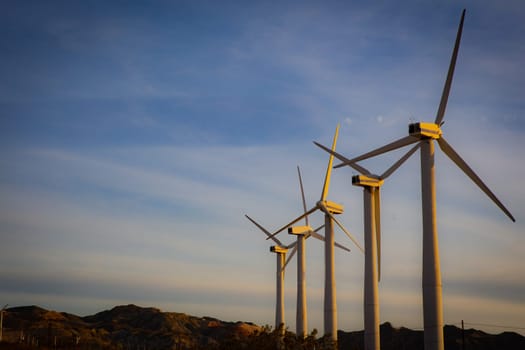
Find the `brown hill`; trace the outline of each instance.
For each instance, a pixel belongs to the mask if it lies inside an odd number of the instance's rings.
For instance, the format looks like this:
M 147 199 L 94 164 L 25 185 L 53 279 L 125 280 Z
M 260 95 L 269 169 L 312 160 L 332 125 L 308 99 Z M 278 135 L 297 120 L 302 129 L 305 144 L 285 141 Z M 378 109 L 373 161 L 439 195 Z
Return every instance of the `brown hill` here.
M 81 317 L 66 313 L 46 310 L 36 306 L 15 307 L 8 309 L 4 316 L 4 342 L 0 344 L 0 349 L 32 349 L 37 347 L 41 349 L 164 349 L 170 350 L 189 349 L 276 349 L 279 337 L 276 331 L 272 332 L 270 328 L 242 322 L 225 322 L 214 318 L 190 316 L 182 313 L 162 312 L 155 308 L 145 308 L 127 304 L 91 316 Z M 465 350 L 525 349 L 525 338 L 517 333 L 507 332 L 496 335 L 489 334 L 473 329 L 465 330 Z M 389 322 L 381 325 L 381 350 L 406 349 L 423 349 L 423 332 L 411 330 L 403 327 L 395 329 Z M 305 340 L 296 339 L 293 333 L 287 332 L 281 343 L 290 349 L 328 349 L 330 344 L 324 339 L 316 339 L 315 332 Z M 347 349 L 358 350 L 363 349 L 363 331 L 349 332 L 338 331 L 339 349 Z M 462 350 L 462 330 L 453 326 L 445 326 L 445 350 Z
M 249 323 L 237 322 L 226 322 L 207 317 L 199 318 L 180 313 L 162 312 L 155 308 L 144 308 L 133 305 L 115 307 L 110 310 L 101 312 L 91 316 L 81 317 L 69 314 L 46 310 L 36 306 L 18 307 L 8 309 L 4 316 L 4 340 L 12 343 L 21 343 L 31 346 L 46 346 L 54 348 L 105 349 L 131 348 L 136 349 L 177 349 L 204 348 L 216 345 L 224 339 L 239 338 L 246 337 L 262 328 Z

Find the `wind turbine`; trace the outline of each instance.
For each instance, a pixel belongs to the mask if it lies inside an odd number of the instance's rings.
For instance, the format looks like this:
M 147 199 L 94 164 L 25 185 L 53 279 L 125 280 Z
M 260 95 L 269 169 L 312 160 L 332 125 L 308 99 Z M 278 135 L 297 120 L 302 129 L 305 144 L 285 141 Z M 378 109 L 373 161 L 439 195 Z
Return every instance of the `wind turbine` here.
M 270 251 L 278 253 L 278 281 L 282 281 L 284 277 L 284 270 L 295 254 L 297 253 L 297 296 L 296 319 L 296 335 L 305 338 L 307 331 L 307 315 L 305 265 L 305 247 L 306 239 L 312 236 L 317 239 L 324 241 L 325 239 L 323 236 L 317 233 L 323 226 L 313 230 L 308 223 L 308 217 L 305 216 L 306 226 L 297 226 L 289 227 L 288 232 L 297 236 L 296 242 L 290 245 L 285 246 L 260 225 L 248 216 L 245 216 L 263 231 L 266 235 L 277 243 L 277 246 L 272 246 Z M 305 198 L 301 175 L 299 167 L 297 167 L 298 175 L 304 210 L 306 210 Z M 278 290 L 282 290 L 277 294 L 278 305 L 283 302 L 282 288 L 279 289 L 283 282 L 278 282 Z M 340 248 L 350 252 L 349 249 L 341 245 L 336 242 L 335 245 Z M 293 247 L 285 263 L 286 252 Z M 281 311 L 283 315 L 281 319 L 284 323 L 284 311 Z M 276 311 L 276 314 L 280 313 Z
M 380 350 L 380 317 L 379 308 L 378 285 L 381 273 L 381 246 L 380 203 L 380 189 L 386 179 L 402 165 L 419 147 L 419 144 L 415 146 L 381 175 L 376 175 L 371 173 L 365 168 L 355 163 L 347 164 L 362 174 L 352 176 L 352 185 L 363 187 L 364 207 L 364 226 L 365 248 L 364 295 L 364 344 L 366 350 Z M 349 159 L 334 151 L 316 142 L 313 142 L 318 146 L 343 162 L 347 162 Z
M 276 298 L 275 321 L 275 329 L 280 329 L 284 334 L 285 326 L 284 299 L 284 275 L 286 255 L 288 250 L 296 245 L 296 242 L 289 245 L 284 245 L 281 241 L 274 237 L 270 238 L 277 244 L 270 247 L 270 251 L 276 254 L 277 261 L 276 274 Z M 255 225 L 269 237 L 272 235 L 263 227 L 247 215 L 244 216 Z
M 334 256 L 334 247 L 335 245 L 333 223 L 335 222 L 360 250 L 364 251 L 357 241 L 335 217 L 334 215 L 343 213 L 344 207 L 340 204 L 327 200 L 333 161 L 333 155 L 330 155 L 321 196 L 321 197 L 314 207 L 281 228 L 266 239 L 269 239 L 309 215 L 318 210 L 322 211 L 325 215 L 325 284 L 324 307 L 324 331 L 325 335 L 330 335 L 333 341 L 337 341 L 337 317 L 336 294 L 335 269 Z M 338 124 L 335 133 L 331 150 L 335 150 L 339 128 Z
M 310 226 L 308 220 L 308 215 L 304 215 L 306 226 L 293 226 L 288 228 L 288 233 L 297 236 L 296 245 L 292 251 L 285 265 L 286 266 L 295 253 L 297 251 L 297 290 L 296 335 L 302 338 L 306 337 L 307 333 L 307 310 L 306 299 L 305 258 L 305 247 L 306 239 L 312 236 L 317 239 L 325 241 L 325 237 L 317 233 L 324 225 L 318 228 L 314 231 Z M 297 167 L 299 181 L 301 193 L 304 212 L 307 212 L 306 202 L 300 169 Z M 334 245 L 349 252 L 349 249 L 335 242 Z
M 357 157 L 344 162 L 335 167 L 347 165 L 417 142 L 421 145 L 421 177 L 422 199 L 423 229 L 423 267 L 422 276 L 424 327 L 425 350 L 435 349 L 444 350 L 443 329 L 442 290 L 437 229 L 434 150 L 434 139 L 438 144 L 439 148 L 479 187 L 514 223 L 515 220 L 511 213 L 443 137 L 441 126 L 442 126 L 459 48 L 464 20 L 465 10 L 463 10 L 449 67 L 437 114 L 433 123 L 420 122 L 409 124 L 409 136 L 405 137 Z
M 308 216 L 305 216 L 305 226 L 297 226 L 288 228 L 288 233 L 297 236 L 296 241 L 296 245 L 285 265 L 289 262 L 293 256 L 297 251 L 297 282 L 296 317 L 296 335 L 301 338 L 306 337 L 308 327 L 306 291 L 306 272 L 305 249 L 306 238 L 313 234 L 319 239 L 320 237 L 313 231 L 308 222 Z M 298 165 L 297 169 L 304 211 L 306 212 L 305 197 L 300 170 Z

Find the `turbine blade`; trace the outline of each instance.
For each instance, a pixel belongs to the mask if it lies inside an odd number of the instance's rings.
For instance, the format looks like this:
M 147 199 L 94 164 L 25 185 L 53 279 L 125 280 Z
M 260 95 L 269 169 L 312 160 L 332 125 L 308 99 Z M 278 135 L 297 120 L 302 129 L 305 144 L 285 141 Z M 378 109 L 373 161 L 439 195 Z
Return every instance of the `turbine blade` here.
M 297 247 L 296 245 L 290 253 L 288 257 L 283 266 L 281 271 L 284 271 L 286 267 L 291 260 L 293 256 L 294 256 L 297 251 Z
M 385 179 L 387 178 L 401 166 L 421 145 L 422 144 L 418 143 L 412 148 L 401 158 L 393 165 L 380 176 L 381 179 Z
M 323 235 L 316 233 L 318 232 L 313 231 L 309 233 L 311 234 L 310 235 L 315 238 L 322 241 L 325 241 L 325 237 Z
M 294 242 L 286 246 L 284 246 L 285 248 L 290 249 L 296 246 L 297 245 L 297 241 Z
M 307 211 L 305 196 L 302 180 L 301 174 L 299 166 L 297 166 L 298 175 L 299 179 L 300 187 L 302 198 L 303 207 L 305 214 Z M 309 224 L 308 220 L 308 216 L 305 216 L 305 223 L 307 227 Z
M 388 152 L 405 146 L 419 141 L 420 140 L 416 138 L 411 136 L 406 136 L 387 145 L 383 146 L 359 156 L 337 165 L 333 168 L 339 168 L 346 165 L 349 165 L 358 161 L 366 159 Z
M 476 184 L 513 222 L 515 222 L 515 219 L 508 209 L 505 207 L 493 193 L 483 182 L 478 176 L 459 155 L 446 141 L 443 137 L 442 137 L 437 140 L 440 147 L 445 154 Z
M 348 248 L 336 242 L 334 242 L 334 245 L 339 248 L 348 252 L 352 251 Z
M 316 229 L 312 231 L 309 232 L 307 238 L 310 236 L 314 236 L 314 238 L 320 239 L 324 241 L 324 236 L 323 236 L 320 234 L 318 234 L 318 230 L 319 232 L 323 227 L 324 229 L 324 225 L 321 225 Z
M 271 238 L 274 242 L 280 246 L 284 246 L 283 245 L 278 239 L 274 237 L 263 227 L 254 220 L 247 215 L 245 213 L 245 217 L 249 220 L 255 225 L 269 237 L 266 239 L 270 239 Z
M 447 76 L 438 110 L 435 121 L 435 124 L 440 125 L 443 120 L 448 99 L 452 82 L 459 48 L 460 44 L 463 26 L 465 14 L 465 8 L 462 13 L 460 23 L 458 29 L 455 43 Z
M 358 242 L 348 230 L 337 220 L 333 214 L 328 211 L 324 212 L 331 217 L 330 218 L 342 229 L 342 230 L 353 242 L 364 254 L 364 250 Z
M 322 235 L 314 231 L 313 231 L 309 234 L 315 238 L 324 242 L 325 241 L 325 237 Z M 350 249 L 336 242 L 334 242 L 334 245 L 339 248 L 349 252 L 351 251 Z M 318 228 L 320 229 L 325 226 L 324 225 L 320 227 Z
M 338 159 L 343 162 L 349 162 L 350 160 L 337 152 L 334 151 L 326 147 L 325 146 L 314 141 L 314 144 L 334 156 Z M 348 163 L 344 165 L 347 165 L 351 167 L 360 173 L 366 175 L 372 175 L 367 169 L 355 163 Z
M 376 226 L 375 231 L 376 235 L 377 255 L 378 277 L 378 281 L 380 281 L 381 275 L 381 228 L 380 217 L 381 219 L 380 210 L 380 188 L 377 188 L 374 192 L 374 202 L 375 224 Z
M 325 201 L 328 194 L 332 169 L 333 159 L 334 155 L 330 154 L 329 160 L 325 177 L 322 193 L 321 197 L 321 201 Z M 336 128 L 332 145 L 332 151 L 335 151 L 338 136 L 339 128 L 339 123 Z
M 279 229 L 268 237 L 267 239 L 271 239 L 279 233 L 283 231 L 285 229 L 291 226 L 308 215 L 319 209 L 317 206 L 315 206 L 308 211 L 303 214 L 284 226 Z

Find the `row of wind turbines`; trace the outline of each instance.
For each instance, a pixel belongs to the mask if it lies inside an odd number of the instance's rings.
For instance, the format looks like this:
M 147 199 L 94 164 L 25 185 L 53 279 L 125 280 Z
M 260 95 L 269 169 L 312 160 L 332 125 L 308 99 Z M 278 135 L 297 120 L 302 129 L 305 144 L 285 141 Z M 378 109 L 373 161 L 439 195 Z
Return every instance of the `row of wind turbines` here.
M 272 233 L 267 230 L 247 215 L 245 216 L 277 244 L 270 248 L 277 256 L 276 328 L 284 324 L 284 295 L 283 284 L 285 267 L 293 256 L 297 252 L 297 298 L 296 335 L 306 337 L 307 325 L 305 278 L 305 240 L 311 236 L 324 241 L 325 252 L 324 333 L 337 342 L 337 320 L 334 247 L 350 250 L 334 241 L 334 222 L 342 230 L 365 255 L 364 292 L 364 337 L 365 349 L 380 350 L 380 325 L 378 283 L 380 279 L 381 259 L 380 189 L 387 178 L 418 150 L 420 150 L 421 168 L 423 255 L 422 284 L 423 299 L 424 341 L 426 350 L 444 350 L 442 290 L 437 228 L 434 147 L 435 140 L 440 148 L 508 217 L 514 222 L 514 218 L 510 212 L 444 138 L 441 128 L 444 122 L 445 111 L 451 86 L 461 38 L 465 14 L 463 10 L 445 83 L 436 117 L 433 123 L 423 122 L 409 124 L 409 135 L 359 156 L 352 158 L 348 158 L 335 151 L 338 135 L 339 125 L 336 129 L 331 149 L 314 141 L 317 146 L 330 154 L 320 200 L 311 209 L 307 210 L 300 171 L 298 170 L 304 213 Z M 343 205 L 327 200 L 334 157 L 342 162 L 333 168 L 349 166 L 360 174 L 352 177 L 352 185 L 363 187 L 364 223 L 364 250 L 360 245 L 335 216 L 343 213 Z M 396 162 L 380 175 L 375 174 L 356 163 L 406 146 L 416 144 Z M 325 214 L 324 237 L 317 233 L 323 226 L 313 230 L 309 225 L 308 216 L 318 210 Z M 286 246 L 275 236 L 286 229 L 297 237 L 296 242 Z M 292 226 L 304 218 L 306 226 Z M 286 253 L 291 249 L 290 256 L 286 260 Z

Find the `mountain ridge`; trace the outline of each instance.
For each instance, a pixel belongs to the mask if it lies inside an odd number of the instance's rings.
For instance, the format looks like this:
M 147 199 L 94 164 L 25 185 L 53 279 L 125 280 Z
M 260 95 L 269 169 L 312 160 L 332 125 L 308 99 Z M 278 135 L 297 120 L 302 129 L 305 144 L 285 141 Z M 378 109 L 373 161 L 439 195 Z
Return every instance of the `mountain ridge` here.
M 262 327 L 249 322 L 229 322 L 210 317 L 198 317 L 176 312 L 165 312 L 153 307 L 141 307 L 133 304 L 116 306 L 109 310 L 105 310 L 92 315 L 82 316 L 45 309 L 35 305 L 14 307 L 7 309 L 4 315 L 3 343 L 0 344 L 0 349 L 27 349 L 37 347 L 45 349 L 166 349 L 172 350 L 189 349 L 275 349 L 279 340 L 278 332 L 267 326 Z M 503 332 L 499 334 L 490 334 L 474 329 L 462 330 L 454 326 L 445 326 L 445 350 L 461 350 L 464 335 L 466 350 L 525 349 L 525 337 L 513 332 Z M 381 325 L 381 346 L 382 350 L 397 349 L 423 349 L 423 331 L 413 330 L 404 327 L 396 328 L 387 322 Z M 306 349 L 315 348 L 330 348 L 323 338 L 317 339 L 315 330 L 306 340 L 297 340 L 294 334 L 287 331 L 282 341 L 290 348 Z M 363 330 L 350 332 L 338 331 L 339 349 L 363 349 Z

